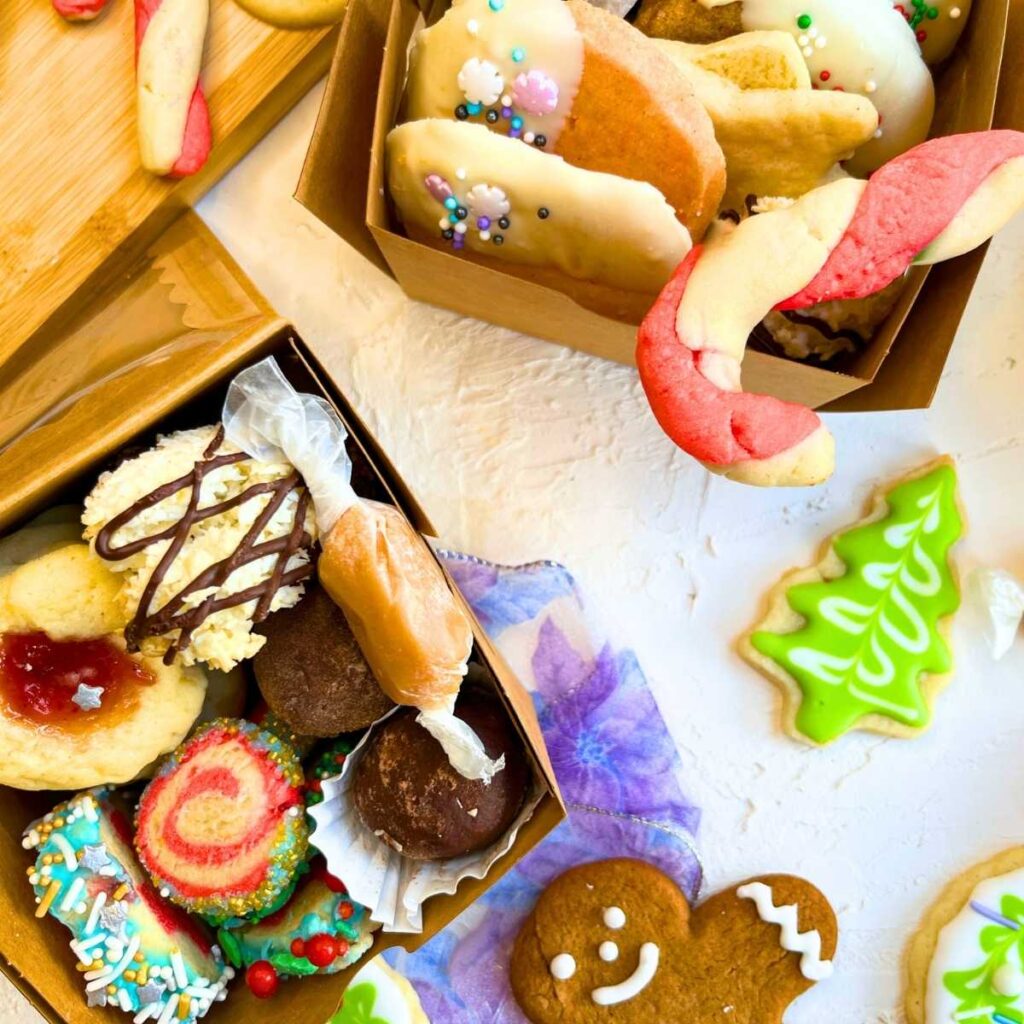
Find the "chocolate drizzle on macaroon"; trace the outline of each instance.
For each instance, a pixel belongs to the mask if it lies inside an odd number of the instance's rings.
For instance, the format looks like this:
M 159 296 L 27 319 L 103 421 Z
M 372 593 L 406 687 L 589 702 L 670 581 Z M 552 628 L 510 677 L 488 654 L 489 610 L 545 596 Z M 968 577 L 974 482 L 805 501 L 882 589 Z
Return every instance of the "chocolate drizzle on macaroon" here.
M 224 426 L 219 424 L 215 435 L 190 472 L 151 491 L 108 522 L 96 535 L 95 550 L 99 556 L 112 562 L 129 558 L 151 545 L 166 540 L 171 542 L 146 584 L 135 615 L 123 632 L 129 651 L 138 651 L 144 638 L 163 635 L 177 629 L 179 633 L 162 658 L 168 666 L 188 644 L 193 633 L 211 614 L 256 600 L 252 621 L 257 624 L 267 617 L 275 593 L 283 587 L 303 581 L 314 573 L 311 563 L 287 570 L 287 563 L 295 553 L 312 545 L 312 538 L 304 526 L 310 498 L 297 472 L 276 480 L 254 484 L 237 495 L 216 504 L 199 508 L 202 480 L 217 469 L 250 459 L 245 452 L 216 454 L 224 440 Z M 238 506 L 261 495 L 271 496 L 234 552 L 204 570 L 156 611 L 150 610 L 155 595 L 186 542 L 194 525 Z M 186 488 L 192 489 L 183 518 L 160 532 L 116 546 L 114 535 L 140 514 Z M 278 556 L 269 578 L 234 594 L 218 597 L 212 594 L 192 609 L 182 608 L 190 595 L 212 587 L 219 589 L 236 569 L 270 555 Z M 260 534 L 292 491 L 299 492 L 292 529 L 285 535 L 257 543 Z

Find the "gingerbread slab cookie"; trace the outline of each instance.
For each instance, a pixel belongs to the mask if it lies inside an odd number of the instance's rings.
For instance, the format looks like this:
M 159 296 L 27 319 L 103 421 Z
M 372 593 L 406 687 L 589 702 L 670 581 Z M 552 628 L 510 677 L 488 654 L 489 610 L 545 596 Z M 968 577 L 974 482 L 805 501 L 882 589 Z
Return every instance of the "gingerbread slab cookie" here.
M 780 1024 L 787 1007 L 811 986 L 831 975 L 838 934 L 836 918 L 826 898 L 810 882 L 788 875 L 765 875 L 713 896 L 693 911 L 674 881 L 649 863 L 630 859 L 614 859 L 577 866 L 562 874 L 545 890 L 516 939 L 511 962 L 511 982 L 516 999 L 532 1024 L 648 1024 L 680 1020 L 690 1024 Z
M 817 565 L 788 573 L 770 594 L 766 615 L 740 643 L 741 655 L 783 690 L 785 730 L 798 739 L 824 745 L 853 728 L 906 737 L 916 736 L 930 723 L 932 699 L 947 681 L 953 665 L 947 639 L 952 615 L 960 604 L 958 580 L 949 552 L 965 531 L 964 518 L 958 500 L 956 470 L 949 457 L 939 459 L 877 492 L 867 517 L 829 540 Z
M 1015 847 L 973 867 L 949 884 L 926 914 L 908 949 L 906 964 L 907 969 L 906 1014 L 909 1024 L 945 1024 L 952 1021 L 982 1022 L 986 1024 L 1018 1024 L 1024 1017 L 1024 860 L 1024 847 Z

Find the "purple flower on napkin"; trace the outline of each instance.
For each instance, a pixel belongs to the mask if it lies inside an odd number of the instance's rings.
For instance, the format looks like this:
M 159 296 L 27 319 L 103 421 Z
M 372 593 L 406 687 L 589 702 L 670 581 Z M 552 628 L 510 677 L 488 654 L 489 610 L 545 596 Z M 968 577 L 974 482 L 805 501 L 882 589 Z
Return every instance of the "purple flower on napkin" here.
M 693 839 L 701 813 L 683 794 L 678 782 L 679 759 L 633 651 L 615 649 L 588 621 L 580 594 L 570 574 L 560 566 L 545 562 L 516 569 L 492 565 L 445 551 L 447 568 L 497 645 L 512 664 L 530 666 L 530 676 L 522 681 L 530 688 L 552 762 L 570 816 L 454 922 L 413 954 L 387 954 L 414 984 L 432 1024 L 526 1024 L 509 988 L 508 964 L 514 938 L 541 891 L 558 875 L 574 864 L 611 857 L 636 857 L 652 862 L 676 880 L 691 899 L 696 898 L 702 872 Z

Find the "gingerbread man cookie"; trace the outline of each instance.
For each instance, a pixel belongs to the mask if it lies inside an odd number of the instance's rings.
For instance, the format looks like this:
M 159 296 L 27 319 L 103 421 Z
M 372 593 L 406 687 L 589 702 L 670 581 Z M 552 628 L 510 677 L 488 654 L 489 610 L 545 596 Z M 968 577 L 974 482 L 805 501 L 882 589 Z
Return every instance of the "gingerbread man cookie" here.
M 631 859 L 614 859 L 577 866 L 557 878 L 545 891 L 517 937 L 511 960 L 511 984 L 517 1001 L 532 1024 L 668 1024 L 673 1021 L 688 1024 L 779 1024 L 788 1005 L 818 981 L 830 976 L 838 934 L 835 914 L 823 894 L 807 881 L 788 875 L 763 876 L 715 895 L 693 911 L 674 881 L 649 863 Z

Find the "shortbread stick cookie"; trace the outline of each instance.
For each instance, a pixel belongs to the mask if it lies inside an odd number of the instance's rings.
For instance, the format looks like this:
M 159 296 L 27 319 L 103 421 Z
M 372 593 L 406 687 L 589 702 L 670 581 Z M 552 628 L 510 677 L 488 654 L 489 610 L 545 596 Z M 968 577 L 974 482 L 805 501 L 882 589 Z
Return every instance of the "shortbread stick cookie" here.
M 674 881 L 652 865 L 639 860 L 615 859 L 580 865 L 562 874 L 545 890 L 517 936 L 511 959 L 510 979 L 517 1002 L 532 1024 L 647 1024 L 678 1021 L 687 1024 L 780 1024 L 788 1006 L 802 993 L 832 974 L 838 931 L 835 915 L 825 896 L 806 880 L 786 875 L 765 875 L 716 894 L 692 911 Z
M 869 100 L 851 93 L 815 90 L 810 87 L 772 88 L 744 88 L 696 63 L 700 48 L 670 40 L 654 40 L 661 50 L 673 61 L 707 109 L 726 158 L 728 183 L 723 206 L 740 209 L 748 196 L 797 197 L 821 184 L 831 170 L 873 136 L 878 124 L 878 114 Z M 789 36 L 777 33 L 750 33 L 756 35 L 781 35 L 796 48 Z
M 932 701 L 948 681 L 953 664 L 948 641 L 953 614 L 960 603 L 958 576 L 949 552 L 964 533 L 964 515 L 957 495 L 955 466 L 946 456 L 877 491 L 867 518 L 829 539 L 817 565 L 787 574 L 769 595 L 767 614 L 740 642 L 740 654 L 782 690 L 784 728 L 793 738 L 824 745 L 853 728 L 904 737 L 918 736 L 930 723 Z
M 640 376 L 655 416 L 671 439 L 714 471 L 741 482 L 763 485 L 808 485 L 828 479 L 834 468 L 834 442 L 817 414 L 803 406 L 741 391 L 740 366 L 749 334 L 771 309 L 801 309 L 830 300 L 859 298 L 876 293 L 903 274 L 909 266 L 936 263 L 971 250 L 998 230 L 1024 206 L 1024 132 L 993 131 L 936 138 L 893 160 L 866 182 L 848 178 L 814 189 L 787 207 L 749 218 L 731 232 L 692 250 L 639 328 L 636 357 Z M 921 187 L 929 188 L 930 202 L 922 205 L 917 198 Z
M 544 152 L 559 155 L 574 166 L 653 184 L 665 197 L 693 238 L 700 238 L 715 215 L 725 185 L 725 163 L 709 117 L 687 81 L 649 39 L 626 22 L 582 0 L 457 0 L 439 23 L 419 33 L 411 59 L 405 106 L 407 119 L 450 118 L 481 123 L 498 133 L 519 139 Z
M 644 0 L 637 21 L 638 27 L 650 34 L 691 42 L 706 41 L 693 37 L 695 7 L 708 8 L 722 17 L 738 17 L 740 26 L 733 31 L 778 30 L 789 32 L 799 44 L 814 84 L 817 89 L 859 94 L 871 101 L 880 114 L 880 125 L 875 137 L 862 146 L 846 165 L 851 174 L 865 175 L 926 139 L 934 111 L 934 85 L 913 32 L 889 0 L 750 0 L 722 5 L 710 0 Z
M 69 21 L 87 21 L 92 20 L 99 16 L 107 6 L 107 0 L 52 0 L 53 7 L 57 14 Z
M 210 117 L 200 80 L 200 73 L 209 12 L 209 0 L 135 0 L 135 32 L 139 145 L 142 167 L 155 174 L 181 178 L 196 173 L 206 163 L 212 143 Z
M 990 1021 L 999 1024 L 1014 1024 L 1024 1012 L 1024 974 L 1021 970 L 1020 943 L 1024 925 L 1024 847 L 1015 846 L 970 869 L 947 885 L 935 903 L 927 910 L 907 950 L 905 1009 L 908 1024 L 946 1024 L 950 1021 Z

